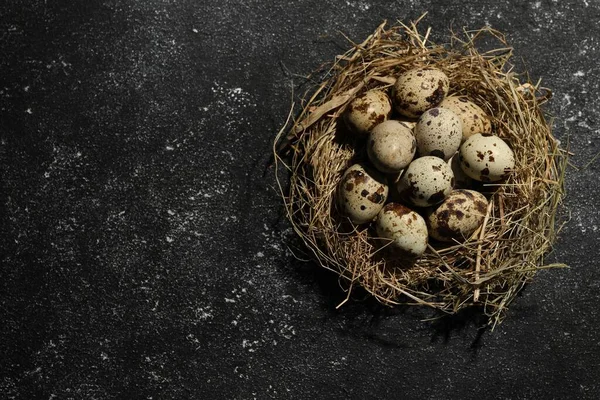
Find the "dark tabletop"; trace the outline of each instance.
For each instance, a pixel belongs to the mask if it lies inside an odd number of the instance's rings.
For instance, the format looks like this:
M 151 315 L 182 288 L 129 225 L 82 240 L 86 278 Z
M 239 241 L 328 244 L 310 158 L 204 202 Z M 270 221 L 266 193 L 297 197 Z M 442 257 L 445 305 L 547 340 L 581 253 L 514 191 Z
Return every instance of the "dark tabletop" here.
M 600 3 L 596 0 L 516 2 L 371 1 L 159 0 L 101 1 L 17 0 L 0 2 L 0 399 L 41 399 L 288 399 L 455 399 L 596 399 L 600 397 L 599 236 L 598 155 L 600 144 L 599 111 Z M 575 153 L 568 171 L 563 231 L 547 262 L 567 262 L 569 269 L 542 271 L 514 302 L 504 323 L 492 332 L 479 330 L 475 317 L 426 322 L 427 313 L 411 309 L 385 309 L 356 297 L 338 311 L 335 306 L 344 298 L 333 275 L 297 258 L 305 257 L 283 215 L 272 168 L 266 168 L 274 136 L 285 121 L 292 100 L 309 87 L 304 77 L 350 47 L 345 37 L 360 42 L 384 20 L 413 20 L 428 10 L 423 27 L 432 26 L 434 40 L 443 41 L 449 30 L 490 26 L 505 32 L 516 53 L 515 66 L 555 92 L 546 109 L 554 118 L 555 135 Z

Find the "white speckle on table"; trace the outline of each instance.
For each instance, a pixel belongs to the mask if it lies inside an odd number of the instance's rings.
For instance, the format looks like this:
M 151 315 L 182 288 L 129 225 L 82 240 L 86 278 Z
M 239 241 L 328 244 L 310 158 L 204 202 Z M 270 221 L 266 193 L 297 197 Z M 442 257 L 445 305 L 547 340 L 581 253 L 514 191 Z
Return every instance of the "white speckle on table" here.
M 363 1 L 350 1 L 346 0 L 346 4 L 351 7 L 356 8 L 361 11 L 368 11 L 371 7 L 371 5 Z
M 235 158 L 231 152 L 229 151 L 221 151 L 221 154 L 228 155 L 230 159 L 230 160 L 234 161 L 235 159 Z
M 33 112 L 31 108 L 27 108 L 26 111 L 26 113 L 31 114 L 29 115 L 33 114 Z
M 203 321 L 213 318 L 212 308 L 209 306 L 205 306 L 203 307 L 198 307 L 194 309 L 194 313 L 196 318 Z
M 290 299 L 295 303 L 299 302 L 290 295 L 283 295 L 280 297 L 285 300 Z
M 192 333 L 188 333 L 190 334 L 186 335 L 186 339 L 191 343 L 197 346 L 196 349 L 197 351 L 201 346 L 201 341 Z
M 595 233 L 596 232 L 598 231 L 598 226 L 596 225 L 587 225 L 589 224 L 586 220 L 585 224 L 581 219 L 577 218 L 579 219 L 577 224 L 583 234 L 588 232 L 588 230 Z
M 234 303 L 236 302 L 235 299 L 228 298 L 224 298 L 225 302 L 228 303 Z
M 576 77 L 581 77 L 585 75 L 586 74 L 582 71 L 580 70 L 576 72 L 572 75 Z
M 285 338 L 287 339 L 291 339 L 296 333 L 293 326 L 285 324 L 284 324 L 282 328 L 279 330 L 279 334 Z
M 211 91 L 215 95 L 216 99 L 214 102 L 201 108 L 206 111 L 211 108 L 218 107 L 224 108 L 231 113 L 236 113 L 237 108 L 256 107 L 256 103 L 252 101 L 251 95 L 240 87 L 228 88 L 214 81 Z
M 242 348 L 246 349 L 250 352 L 255 352 L 257 349 L 252 347 L 255 346 L 259 344 L 259 341 L 255 340 L 254 341 L 250 341 L 246 339 L 243 339 L 242 342 Z
M 565 119 L 565 122 L 570 123 L 575 121 L 582 116 L 582 112 L 580 110 L 577 114 Z M 568 131 L 568 128 L 567 129 Z
M 340 360 L 339 361 L 335 360 L 330 361 L 330 364 L 333 366 L 339 366 L 345 364 L 346 364 L 346 357 L 342 356 Z
M 44 177 L 48 178 L 52 175 L 56 176 L 65 173 L 72 173 L 73 170 L 81 166 L 83 161 L 82 154 L 81 152 L 67 146 L 60 145 L 60 146 L 53 146 L 53 155 L 54 157 L 52 161 L 48 166 L 44 174 Z

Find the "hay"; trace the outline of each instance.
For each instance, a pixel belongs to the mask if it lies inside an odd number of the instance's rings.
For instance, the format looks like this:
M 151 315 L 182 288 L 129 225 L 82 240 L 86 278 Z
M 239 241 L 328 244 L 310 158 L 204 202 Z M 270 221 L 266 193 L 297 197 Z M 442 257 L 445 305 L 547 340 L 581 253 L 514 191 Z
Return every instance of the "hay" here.
M 428 29 L 423 35 L 418 29 L 419 20 L 409 25 L 400 24 L 389 28 L 383 23 L 362 43 L 356 44 L 345 54 L 338 56 L 328 72 L 328 78 L 306 97 L 297 118 L 293 119 L 294 105 L 288 121 L 275 140 L 274 151 L 279 185 L 288 217 L 295 231 L 311 251 L 320 265 L 338 273 L 349 298 L 354 288 L 361 286 L 382 303 L 388 305 L 402 304 L 428 306 L 451 314 L 470 306 L 479 306 L 492 327 L 502 321 L 510 304 L 520 290 L 540 269 L 565 266 L 561 264 L 544 265 L 544 256 L 551 248 L 557 236 L 556 210 L 564 194 L 563 185 L 567 154 L 561 150 L 539 106 L 551 97 L 551 91 L 529 81 L 529 77 L 516 75 L 509 64 L 512 51 L 501 33 L 488 27 L 475 31 L 464 31 L 460 35 L 452 33 L 450 43 L 443 46 L 430 43 Z M 376 88 L 386 90 L 393 84 L 397 75 L 405 70 L 426 65 L 442 69 L 451 80 L 450 94 L 466 94 L 492 117 L 493 131 L 510 145 L 516 156 L 516 169 L 504 184 L 485 184 L 483 188 L 489 195 L 489 207 L 482 227 L 466 242 L 435 248 L 430 245 L 418 262 L 409 268 L 401 268 L 377 254 L 380 249 L 373 239 L 373 231 L 362 227 L 349 231 L 344 227 L 345 219 L 336 211 L 335 192 L 342 174 L 350 164 L 367 158 L 359 140 L 341 132 L 338 122 L 347 105 L 361 91 Z M 478 45 L 491 39 L 497 44 L 492 50 L 478 50 Z M 289 188 L 284 188 L 279 178 L 283 167 L 289 176 Z

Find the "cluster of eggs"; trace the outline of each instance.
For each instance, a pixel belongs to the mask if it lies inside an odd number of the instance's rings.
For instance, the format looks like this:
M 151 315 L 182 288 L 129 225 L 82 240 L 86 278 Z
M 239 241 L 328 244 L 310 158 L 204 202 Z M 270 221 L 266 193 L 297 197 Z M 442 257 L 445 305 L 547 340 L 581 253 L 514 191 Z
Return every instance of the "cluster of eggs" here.
M 352 165 L 343 174 L 338 191 L 338 203 L 343 214 L 356 225 L 373 223 L 378 237 L 386 239 L 394 253 L 410 259 L 416 259 L 426 250 L 429 237 L 441 242 L 459 242 L 469 238 L 483 222 L 489 202 L 482 193 L 471 189 L 474 180 L 481 182 L 497 182 L 506 178 L 515 167 L 514 153 L 504 140 L 493 134 L 490 119 L 483 109 L 465 96 L 449 95 L 449 79 L 440 69 L 428 67 L 406 71 L 398 77 L 389 94 L 378 89 L 365 91 L 350 103 L 343 117 L 347 125 L 354 133 L 365 137 L 368 161 Z

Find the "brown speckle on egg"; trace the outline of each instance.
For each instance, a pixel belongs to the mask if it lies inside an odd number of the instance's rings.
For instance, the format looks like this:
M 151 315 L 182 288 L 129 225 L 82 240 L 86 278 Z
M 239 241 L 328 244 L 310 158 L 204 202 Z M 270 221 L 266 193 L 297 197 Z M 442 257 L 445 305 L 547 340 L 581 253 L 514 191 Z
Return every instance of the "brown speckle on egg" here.
M 425 207 L 430 206 L 442 200 L 452 189 L 452 180 L 454 176 L 450 167 L 445 161 L 437 157 L 429 156 L 425 156 L 416 159 L 409 165 L 397 184 L 397 190 L 403 200 L 418 207 Z
M 376 126 L 369 135 L 369 140 L 367 148 L 367 153 L 370 160 L 377 169 L 386 173 L 398 173 L 410 163 L 415 155 L 416 147 L 415 139 L 411 130 L 404 124 L 399 121 L 393 120 L 388 120 Z
M 475 134 L 467 139 L 460 148 L 460 165 L 465 174 L 474 179 L 484 182 L 494 182 L 505 178 L 507 171 L 512 170 L 515 164 L 514 154 L 506 142 L 497 136 L 493 135 Z
M 398 203 L 388 203 L 380 212 L 377 217 L 376 224 L 376 230 L 379 237 L 388 240 L 389 247 L 393 252 L 412 259 L 420 256 L 427 249 L 428 238 L 427 225 L 424 219 L 419 214 L 405 206 Z
M 423 68 L 410 70 L 403 73 L 397 78 L 392 91 L 392 100 L 398 112 L 403 115 L 410 118 L 416 118 L 428 109 L 434 107 L 441 102 L 448 92 L 449 86 L 449 81 L 447 76 L 440 70 L 433 68 Z
M 392 110 L 392 106 L 391 101 L 385 92 L 378 90 L 369 90 L 358 96 L 350 103 L 344 116 L 344 120 L 351 130 L 358 134 L 364 135 L 371 131 L 375 126 L 388 119 Z
M 437 107 L 429 110 L 420 117 L 414 129 L 417 146 L 417 151 L 421 156 L 426 155 L 436 156 L 445 160 L 449 160 L 458 149 L 462 139 L 462 127 L 460 119 L 453 111 Z
M 356 164 L 347 169 L 341 179 L 338 194 L 338 203 L 341 212 L 349 218 L 354 224 L 362 224 L 370 221 L 378 214 L 387 198 L 388 192 L 385 176 L 374 169 L 361 164 Z M 373 198 L 378 199 L 377 203 L 372 201 Z
M 473 134 L 480 133 L 491 133 L 491 124 L 490 119 L 482 108 L 464 96 L 456 96 L 452 95 L 445 98 L 439 105 L 439 107 L 451 110 L 459 117 L 462 123 L 462 140 L 464 141 Z
M 442 203 L 432 212 L 427 216 L 427 223 L 430 236 L 439 241 L 450 242 L 456 240 L 461 241 L 470 237 L 483 222 L 487 211 L 487 199 L 480 193 L 475 191 L 459 189 L 452 191 Z

